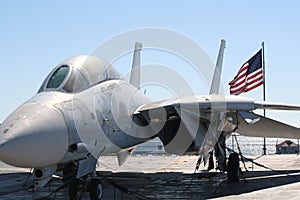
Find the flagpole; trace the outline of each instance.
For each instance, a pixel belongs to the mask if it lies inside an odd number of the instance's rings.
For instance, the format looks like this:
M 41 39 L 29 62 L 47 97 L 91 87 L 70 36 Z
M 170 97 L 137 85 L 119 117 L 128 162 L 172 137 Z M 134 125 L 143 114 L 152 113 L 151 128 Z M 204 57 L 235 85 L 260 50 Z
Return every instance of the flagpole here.
M 265 88 L 265 59 L 264 46 L 264 42 L 262 42 L 262 60 L 263 76 L 263 101 L 267 100 L 266 99 Z M 264 136 L 263 141 L 263 155 L 266 155 L 266 139 Z M 266 116 L 266 111 L 265 109 L 263 110 L 264 116 L 265 118 Z

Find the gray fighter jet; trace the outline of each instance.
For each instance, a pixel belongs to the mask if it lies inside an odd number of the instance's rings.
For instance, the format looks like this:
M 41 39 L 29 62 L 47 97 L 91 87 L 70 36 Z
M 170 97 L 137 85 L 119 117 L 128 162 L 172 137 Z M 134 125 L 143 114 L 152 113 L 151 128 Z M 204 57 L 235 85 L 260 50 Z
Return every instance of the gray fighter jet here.
M 149 99 L 139 90 L 140 84 L 140 52 L 142 47 L 140 43 L 136 43 L 131 78 L 128 83 L 108 62 L 92 56 L 78 56 L 65 60 L 53 69 L 42 84 L 37 94 L 19 107 L 4 120 L 0 128 L 0 160 L 8 164 L 19 167 L 34 168 L 33 174 L 34 180 L 34 191 L 38 192 L 41 187 L 45 186 L 55 172 L 62 171 L 64 180 L 69 183 L 69 199 L 76 199 L 79 182 L 88 183 L 91 200 L 102 198 L 102 186 L 95 174 L 96 165 L 100 156 L 115 152 L 121 165 L 137 146 L 158 136 L 163 143 L 165 151 L 174 154 L 198 153 L 205 161 L 223 132 L 229 135 L 233 132 L 248 136 L 300 138 L 300 129 L 257 115 L 252 111 L 260 109 L 300 110 L 300 106 L 262 102 L 237 96 L 225 95 L 219 95 L 220 76 L 222 65 L 222 59 L 226 41 L 222 40 L 220 51 L 211 88 L 209 95 L 195 95 L 180 97 L 153 102 Z

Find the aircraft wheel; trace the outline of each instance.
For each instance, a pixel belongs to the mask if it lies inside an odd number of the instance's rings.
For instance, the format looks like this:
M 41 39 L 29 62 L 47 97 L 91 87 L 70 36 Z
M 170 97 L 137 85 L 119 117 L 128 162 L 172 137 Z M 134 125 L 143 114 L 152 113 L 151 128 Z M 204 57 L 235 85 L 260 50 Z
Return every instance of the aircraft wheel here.
M 69 191 L 68 189 L 69 199 L 71 200 L 75 200 L 79 198 L 77 198 L 78 194 L 78 191 L 79 179 L 75 179 L 75 178 L 71 180 L 69 184 Z
M 227 175 L 228 181 L 233 182 L 238 182 L 239 180 L 239 169 L 240 171 L 239 163 L 239 155 L 237 153 L 233 153 L 229 155 L 229 157 L 227 165 Z
M 101 182 L 99 179 L 92 179 L 89 187 L 90 197 L 91 200 L 101 200 L 102 198 L 103 190 Z

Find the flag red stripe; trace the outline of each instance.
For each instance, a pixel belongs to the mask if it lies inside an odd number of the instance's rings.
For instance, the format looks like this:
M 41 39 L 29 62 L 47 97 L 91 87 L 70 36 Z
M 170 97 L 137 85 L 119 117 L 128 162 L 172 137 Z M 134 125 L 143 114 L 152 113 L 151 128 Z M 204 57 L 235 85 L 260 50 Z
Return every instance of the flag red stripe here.
M 238 91 L 243 91 L 245 89 L 246 85 L 246 84 L 242 85 L 241 87 L 237 88 L 230 88 L 230 92 L 233 93 L 240 92 Z
M 242 81 L 237 84 L 231 86 L 231 88 L 236 89 L 236 88 L 240 88 L 241 86 L 246 84 L 246 76 L 245 76 L 243 81 Z
M 230 88 L 230 92 L 235 92 L 241 90 L 242 90 L 246 87 L 246 83 L 242 83 L 244 84 L 239 86 L 241 87 L 232 87 Z
M 261 74 L 259 75 L 257 75 L 257 76 L 247 80 L 247 84 L 249 85 L 253 83 L 254 82 L 261 80 L 263 80 L 263 75 Z
M 260 82 L 253 86 L 248 88 L 245 90 L 243 91 L 246 92 L 247 92 L 254 89 L 259 86 L 263 84 L 263 81 Z
M 262 70 L 260 69 L 252 73 L 247 76 L 248 78 L 249 79 L 250 79 L 256 76 L 261 74 L 262 76 Z
M 245 87 L 251 87 L 252 85 L 257 83 L 258 82 L 263 82 L 263 79 L 261 78 L 257 78 L 259 79 L 255 79 L 254 81 L 247 83 L 247 86 Z

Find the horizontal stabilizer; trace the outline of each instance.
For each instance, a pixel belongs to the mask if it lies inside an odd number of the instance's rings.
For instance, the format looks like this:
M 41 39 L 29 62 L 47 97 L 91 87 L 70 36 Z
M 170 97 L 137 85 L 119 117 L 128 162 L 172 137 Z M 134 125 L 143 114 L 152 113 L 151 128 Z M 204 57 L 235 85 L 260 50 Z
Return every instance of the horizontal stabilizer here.
M 262 137 L 284 138 L 289 138 L 300 139 L 300 129 L 280 122 L 278 121 L 267 118 L 250 112 L 252 117 L 256 115 L 256 122 L 252 123 L 248 123 L 243 116 L 239 113 L 238 116 L 238 120 L 239 124 L 237 129 L 235 132 L 245 136 Z

